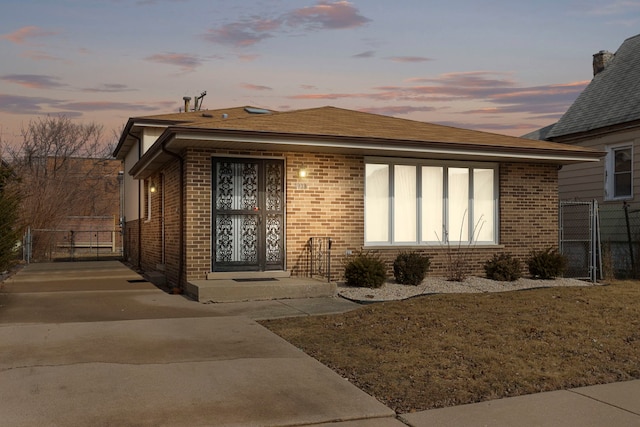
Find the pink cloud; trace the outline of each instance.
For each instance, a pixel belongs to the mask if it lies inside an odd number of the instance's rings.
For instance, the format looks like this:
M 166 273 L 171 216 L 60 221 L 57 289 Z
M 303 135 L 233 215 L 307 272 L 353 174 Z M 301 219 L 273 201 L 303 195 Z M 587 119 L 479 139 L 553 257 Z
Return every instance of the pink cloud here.
M 46 52 L 37 50 L 30 50 L 22 52 L 21 56 L 34 60 L 39 61 L 43 60 L 44 61 L 63 61 L 63 59 L 58 57 L 53 56 Z
M 394 57 L 389 57 L 390 60 L 395 62 L 412 63 L 419 63 L 423 62 L 432 61 L 433 59 L 427 57 L 415 56 L 398 56 Z
M 122 84 L 112 83 L 106 83 L 93 88 L 86 88 L 82 89 L 83 92 L 96 93 L 116 93 L 123 92 L 134 91 L 137 89 L 132 89 L 127 86 Z
M 383 107 L 371 107 L 363 108 L 359 109 L 360 111 L 378 114 L 391 116 L 404 115 L 415 112 L 429 112 L 436 111 L 437 108 L 426 106 L 385 106 Z
M 245 54 L 243 55 L 239 55 L 237 56 L 241 61 L 250 62 L 254 61 L 260 57 L 260 55 L 254 54 Z
M 369 18 L 363 17 L 349 1 L 319 1 L 316 5 L 292 10 L 272 19 L 254 16 L 225 24 L 219 27 L 209 29 L 201 37 L 210 42 L 237 47 L 248 47 L 272 37 L 277 33 L 289 29 L 315 30 L 356 28 L 370 22 Z
M 375 56 L 375 51 L 366 51 L 361 53 L 353 55 L 352 57 L 355 58 L 370 58 Z
M 360 97 L 363 95 L 351 94 L 330 93 L 324 94 L 320 94 L 306 94 L 294 95 L 287 97 L 290 99 L 294 99 L 301 100 L 305 99 L 309 100 L 330 99 L 351 98 L 355 98 Z
M 0 37 L 1 38 L 17 44 L 25 44 L 29 39 L 36 38 L 46 37 L 56 35 L 60 33 L 53 31 L 48 31 L 40 28 L 36 26 L 26 26 L 15 31 L 11 33 L 5 34 Z
M 462 73 L 450 73 L 431 78 L 416 78 L 408 80 L 406 85 L 381 86 L 372 88 L 371 92 L 359 93 L 304 93 L 290 96 L 289 99 L 308 100 L 366 99 L 387 103 L 384 107 L 369 107 L 375 109 L 370 111 L 389 111 L 392 115 L 395 107 L 388 103 L 399 102 L 404 104 L 397 107 L 396 114 L 404 114 L 415 111 L 424 111 L 424 104 L 461 101 L 471 101 L 484 104 L 481 108 L 459 112 L 463 114 L 493 115 L 500 114 L 531 114 L 548 118 L 562 115 L 589 82 L 581 81 L 531 87 L 519 86 L 508 73 L 496 73 L 485 71 L 475 71 Z M 418 105 L 407 107 L 405 103 L 415 103 Z
M 59 104 L 59 108 L 62 108 L 77 111 L 94 111 L 117 110 L 142 111 L 153 111 L 158 110 L 156 106 L 145 104 L 139 104 L 119 102 L 99 101 L 92 102 L 68 102 Z
M 257 91 L 273 90 L 273 88 L 266 86 L 252 84 L 246 83 L 244 83 L 240 86 L 243 87 L 245 89 Z
M 167 53 L 165 54 L 155 54 L 145 58 L 145 60 L 165 64 L 174 65 L 179 67 L 185 71 L 194 71 L 198 66 L 202 65 L 201 59 L 195 55 L 188 54 L 174 53 Z
M 0 76 L 0 80 L 6 81 L 15 84 L 31 89 L 52 89 L 67 86 L 67 85 L 58 82 L 60 79 L 56 77 L 44 75 L 26 74 L 12 74 Z
M 239 22 L 227 24 L 219 28 L 209 29 L 202 37 L 206 40 L 214 43 L 230 45 L 238 47 L 248 47 L 273 36 L 267 32 L 258 29 L 265 28 L 260 21 L 255 22 Z
M 295 10 L 287 14 L 285 18 L 288 25 L 295 27 L 301 26 L 316 29 L 342 29 L 359 27 L 371 21 L 371 20 L 359 14 L 357 9 L 348 1 L 337 1 L 333 2 L 325 1 L 320 1 L 314 6 L 306 7 Z

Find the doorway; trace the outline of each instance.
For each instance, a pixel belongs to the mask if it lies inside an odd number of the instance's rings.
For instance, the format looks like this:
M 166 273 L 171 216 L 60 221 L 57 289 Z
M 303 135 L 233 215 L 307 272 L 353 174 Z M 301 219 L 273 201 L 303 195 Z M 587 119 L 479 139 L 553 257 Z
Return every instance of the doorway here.
M 275 159 L 232 158 L 212 158 L 213 189 L 212 224 L 213 228 L 212 255 L 212 272 L 284 270 L 284 161 Z

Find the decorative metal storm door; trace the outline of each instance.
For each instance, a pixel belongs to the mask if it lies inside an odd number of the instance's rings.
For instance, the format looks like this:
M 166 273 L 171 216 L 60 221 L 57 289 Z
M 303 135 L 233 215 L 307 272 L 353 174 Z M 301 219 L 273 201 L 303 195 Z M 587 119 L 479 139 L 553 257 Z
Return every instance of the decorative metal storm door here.
M 262 159 L 213 158 L 213 216 L 214 238 L 212 250 L 212 271 L 260 271 L 284 269 L 284 164 L 282 160 Z

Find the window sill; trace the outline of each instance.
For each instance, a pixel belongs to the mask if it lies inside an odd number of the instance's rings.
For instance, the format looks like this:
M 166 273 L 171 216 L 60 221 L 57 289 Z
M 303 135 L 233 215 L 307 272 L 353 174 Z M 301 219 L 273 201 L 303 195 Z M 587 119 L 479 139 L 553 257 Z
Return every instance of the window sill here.
M 450 244 L 425 244 L 419 245 L 415 244 L 413 245 L 409 244 L 383 245 L 363 245 L 363 249 L 368 250 L 388 250 L 392 249 L 409 250 L 442 249 L 443 250 L 449 249 L 456 249 L 460 248 L 465 249 L 503 249 L 506 247 L 501 244 L 472 244 L 468 245 L 464 244 L 452 243 Z

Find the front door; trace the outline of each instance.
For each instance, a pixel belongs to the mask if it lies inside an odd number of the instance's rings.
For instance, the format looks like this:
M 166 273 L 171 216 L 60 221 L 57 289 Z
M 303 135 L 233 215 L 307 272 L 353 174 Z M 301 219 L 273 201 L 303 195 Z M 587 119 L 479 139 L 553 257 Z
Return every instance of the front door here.
M 284 270 L 284 164 L 283 160 L 238 158 L 213 158 L 213 189 L 212 224 L 214 228 L 212 246 L 212 271 L 251 271 Z

